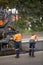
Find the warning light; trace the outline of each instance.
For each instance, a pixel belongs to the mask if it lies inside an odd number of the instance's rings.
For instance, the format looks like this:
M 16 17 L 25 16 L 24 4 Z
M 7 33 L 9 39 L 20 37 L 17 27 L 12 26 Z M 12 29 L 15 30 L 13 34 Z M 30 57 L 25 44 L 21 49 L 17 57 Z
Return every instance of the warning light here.
M 1 27 L 4 23 L 3 20 L 0 20 L 0 25 Z

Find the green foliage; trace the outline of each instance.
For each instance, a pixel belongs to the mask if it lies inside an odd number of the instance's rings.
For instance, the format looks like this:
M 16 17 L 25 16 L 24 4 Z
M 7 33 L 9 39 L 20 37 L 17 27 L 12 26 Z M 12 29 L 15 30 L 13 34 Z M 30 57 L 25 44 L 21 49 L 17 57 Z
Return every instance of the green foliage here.
M 6 2 L 3 2 L 3 0 L 0 0 L 0 7 L 1 5 L 6 6 L 7 5 L 11 8 L 15 6 L 17 6 L 15 7 L 19 10 L 19 14 L 21 17 L 21 19 L 17 21 L 14 22 L 14 27 L 16 28 L 25 29 L 26 27 L 26 30 L 29 26 L 30 25 L 26 25 L 30 22 L 31 24 L 31 28 L 30 26 L 31 30 L 36 31 L 43 31 L 43 0 L 6 0 Z M 41 23 L 40 21 L 40 17 L 42 17 Z M 32 17 L 30 21 L 29 18 L 29 17 Z M 35 21 L 37 22 L 34 22 Z
M 24 19 L 19 19 L 18 21 L 14 21 L 14 28 L 16 28 L 25 29 L 26 27 L 26 21 L 25 23 Z
M 42 22 L 41 22 L 37 20 L 35 21 L 37 22 L 32 21 L 31 24 L 32 25 L 31 28 L 33 31 L 43 31 L 43 27 Z

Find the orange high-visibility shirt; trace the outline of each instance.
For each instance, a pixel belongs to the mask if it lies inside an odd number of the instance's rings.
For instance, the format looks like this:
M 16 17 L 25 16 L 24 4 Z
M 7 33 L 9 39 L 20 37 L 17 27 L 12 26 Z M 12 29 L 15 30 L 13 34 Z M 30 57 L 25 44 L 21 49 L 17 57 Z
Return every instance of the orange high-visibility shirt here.
M 22 36 L 19 32 L 18 34 L 15 34 L 13 38 L 14 41 L 18 41 L 17 42 L 22 40 Z

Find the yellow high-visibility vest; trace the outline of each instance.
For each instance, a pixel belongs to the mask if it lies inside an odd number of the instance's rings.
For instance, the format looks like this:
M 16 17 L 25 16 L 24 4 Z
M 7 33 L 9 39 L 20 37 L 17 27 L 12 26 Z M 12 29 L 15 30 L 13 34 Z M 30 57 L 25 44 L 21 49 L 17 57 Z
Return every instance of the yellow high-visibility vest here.
M 38 41 L 38 36 L 37 35 L 33 35 L 33 37 L 32 35 L 30 39 L 32 39 L 36 41 Z

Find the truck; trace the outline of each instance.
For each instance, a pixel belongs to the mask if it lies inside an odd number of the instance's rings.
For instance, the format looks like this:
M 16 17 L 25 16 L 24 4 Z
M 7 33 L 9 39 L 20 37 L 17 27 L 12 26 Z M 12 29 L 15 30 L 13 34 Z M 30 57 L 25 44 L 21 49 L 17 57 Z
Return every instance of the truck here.
M 12 21 L 8 19 L 8 15 L 5 13 L 3 13 L 5 12 L 0 10 L 0 55 L 5 55 L 12 54 L 16 53 L 13 51 L 15 51 L 14 47 L 14 43 L 13 40 L 11 40 L 13 36 L 14 32 L 14 30 L 11 30 L 10 35 L 9 33 L 8 29 L 7 31 L 9 25 L 11 28 L 12 22 Z

